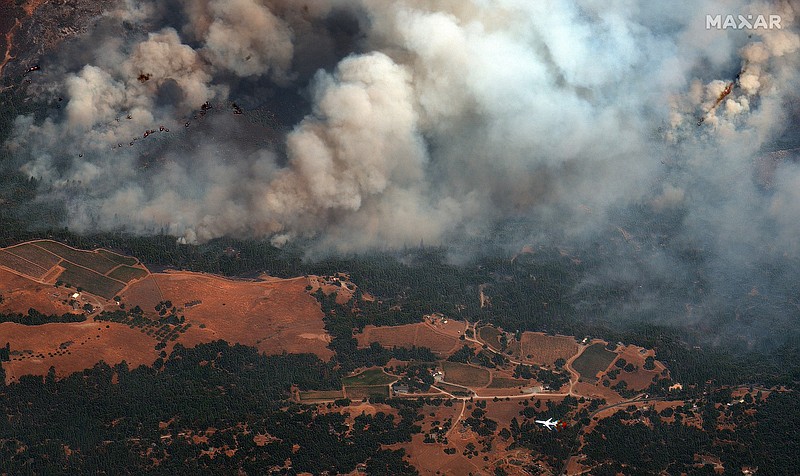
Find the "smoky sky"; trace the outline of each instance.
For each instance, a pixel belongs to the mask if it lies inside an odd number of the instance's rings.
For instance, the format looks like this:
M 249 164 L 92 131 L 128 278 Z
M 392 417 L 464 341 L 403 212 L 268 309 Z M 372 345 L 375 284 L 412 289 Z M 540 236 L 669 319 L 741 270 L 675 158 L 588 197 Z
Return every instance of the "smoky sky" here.
M 602 230 L 616 229 L 619 210 L 636 210 L 637 217 L 676 216 L 664 253 L 625 271 L 634 277 L 686 275 L 686 266 L 668 248 L 701 248 L 710 257 L 708 287 L 723 287 L 760 266 L 797 258 L 800 227 L 800 166 L 796 160 L 768 158 L 781 142 L 797 148 L 798 35 L 796 2 L 691 1 L 661 5 L 638 1 L 420 0 L 205 0 L 164 2 L 122 2 L 106 13 L 84 37 L 72 39 L 43 60 L 43 69 L 28 89 L 41 98 L 63 97 L 65 105 L 45 118 L 18 117 L 8 147 L 19 171 L 41 180 L 40 199 L 65 203 L 65 224 L 75 231 L 120 230 L 145 234 L 163 230 L 190 244 L 225 236 L 268 239 L 277 245 L 308 238 L 323 252 L 357 252 L 488 236 L 496 225 L 512 219 L 521 224 L 504 245 L 590 240 Z M 781 15 L 781 30 L 706 29 L 706 14 Z M 622 274 L 625 266 L 609 266 L 609 274 Z

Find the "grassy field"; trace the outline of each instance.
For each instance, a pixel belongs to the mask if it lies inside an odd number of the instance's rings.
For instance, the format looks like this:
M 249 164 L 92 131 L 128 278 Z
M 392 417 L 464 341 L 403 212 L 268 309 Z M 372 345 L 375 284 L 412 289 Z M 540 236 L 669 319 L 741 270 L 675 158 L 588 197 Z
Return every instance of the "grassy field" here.
M 46 269 L 50 269 L 61 261 L 61 258 L 31 243 L 25 243 L 23 244 L 6 249 L 6 251 L 32 262 Z
M 58 278 L 70 287 L 81 288 L 87 292 L 109 299 L 113 298 L 118 292 L 124 288 L 125 284 L 102 275 L 74 265 L 70 263 L 65 262 L 61 264 L 65 269 Z
M 309 401 L 328 400 L 334 400 L 343 398 L 343 392 L 340 390 L 329 390 L 325 391 L 305 391 L 299 392 L 299 396 L 301 401 L 305 402 Z
M 603 344 L 597 343 L 586 348 L 582 354 L 573 362 L 572 366 L 581 376 L 581 380 L 592 383 L 596 383 L 596 374 L 606 369 L 616 357 L 616 353 L 606 350 Z
M 346 377 L 341 380 L 344 386 L 362 386 L 383 385 L 387 385 L 397 379 L 384 373 L 381 369 L 370 369 L 351 377 Z
M 129 266 L 123 265 L 116 268 L 106 275 L 110 278 L 125 282 L 129 282 L 135 279 L 139 279 L 145 277 L 148 273 L 144 269 Z
M 47 269 L 25 260 L 15 255 L 2 250 L 0 250 L 0 264 L 19 273 L 39 279 L 47 272 Z
M 362 400 L 363 398 L 367 398 L 371 396 L 380 396 L 389 397 L 389 392 L 388 385 L 373 385 L 371 386 L 345 386 L 345 392 L 348 399 L 355 400 Z
M 495 327 L 491 326 L 485 326 L 478 329 L 479 339 L 484 342 L 495 348 L 498 348 L 500 344 L 499 337 L 502 334 Z
M 108 259 L 100 254 L 92 252 L 76 250 L 57 242 L 49 241 L 36 241 L 35 245 L 60 256 L 66 260 L 83 267 L 88 268 L 101 274 L 105 274 L 118 265 L 115 261 Z
M 488 370 L 461 363 L 445 361 L 441 363 L 444 371 L 444 380 L 451 383 L 468 387 L 484 387 L 490 382 L 490 375 Z
M 139 263 L 138 259 L 130 256 L 126 256 L 111 252 L 103 249 L 98 249 L 97 253 L 107 259 L 116 263 L 129 266 L 133 266 Z

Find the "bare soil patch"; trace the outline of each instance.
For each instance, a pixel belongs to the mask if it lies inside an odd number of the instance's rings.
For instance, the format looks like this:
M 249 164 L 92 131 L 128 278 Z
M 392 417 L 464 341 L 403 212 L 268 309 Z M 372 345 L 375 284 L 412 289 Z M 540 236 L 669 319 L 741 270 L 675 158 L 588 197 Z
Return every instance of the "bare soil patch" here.
M 522 403 L 523 399 L 518 398 L 507 401 L 503 400 L 495 402 L 490 400 L 486 401 L 487 407 L 486 406 L 487 417 L 498 422 L 498 430 L 504 427 L 510 427 L 511 421 L 515 417 L 521 422 L 524 418 L 519 414 L 526 408 Z M 528 399 L 529 405 L 534 405 L 535 399 L 532 401 Z
M 573 393 L 588 398 L 603 398 L 610 404 L 612 404 L 623 400 L 621 396 L 613 390 L 598 383 L 596 384 L 592 384 L 580 381 L 573 386 Z

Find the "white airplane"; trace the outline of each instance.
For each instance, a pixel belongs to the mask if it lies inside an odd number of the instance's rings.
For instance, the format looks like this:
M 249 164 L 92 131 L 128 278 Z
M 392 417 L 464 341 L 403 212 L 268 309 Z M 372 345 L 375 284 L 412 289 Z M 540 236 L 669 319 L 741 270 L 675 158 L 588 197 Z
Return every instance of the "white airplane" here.
M 541 424 L 550 430 L 556 429 L 559 422 L 558 420 L 553 421 L 552 417 L 547 419 L 549 420 L 535 420 L 536 423 Z

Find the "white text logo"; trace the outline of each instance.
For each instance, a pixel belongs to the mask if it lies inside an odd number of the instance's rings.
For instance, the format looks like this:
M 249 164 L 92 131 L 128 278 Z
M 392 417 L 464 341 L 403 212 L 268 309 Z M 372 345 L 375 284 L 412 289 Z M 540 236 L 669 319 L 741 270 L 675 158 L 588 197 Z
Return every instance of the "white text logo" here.
M 706 15 L 706 29 L 733 29 L 746 30 L 769 29 L 781 29 L 781 15 L 724 15 L 718 14 L 716 15 Z

